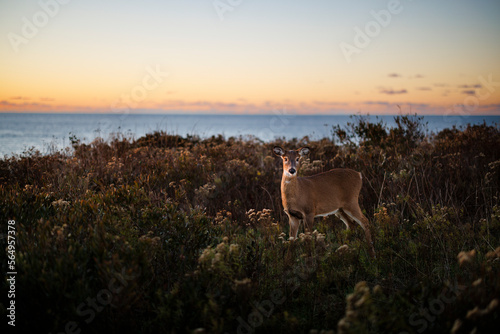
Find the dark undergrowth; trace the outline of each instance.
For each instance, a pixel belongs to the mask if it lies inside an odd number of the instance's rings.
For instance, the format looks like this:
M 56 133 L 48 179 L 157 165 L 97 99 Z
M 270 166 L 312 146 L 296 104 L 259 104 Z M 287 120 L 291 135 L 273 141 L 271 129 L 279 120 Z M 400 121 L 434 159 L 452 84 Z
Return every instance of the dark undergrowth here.
M 8 220 L 15 220 L 16 237 L 15 266 L 17 272 L 15 290 L 16 328 L 49 333 L 182 333 L 186 332 L 207 333 L 318 333 L 325 331 L 344 333 L 430 332 L 487 333 L 500 324 L 500 202 L 500 127 L 477 125 L 443 130 L 435 134 L 427 134 L 422 120 L 415 116 L 399 116 L 394 127 L 357 117 L 346 128 L 333 127 L 333 139 L 311 140 L 307 138 L 264 143 L 256 139 L 183 137 L 157 132 L 135 140 L 120 137 L 84 144 L 72 137 L 72 152 L 42 155 L 35 151 L 0 161 L 0 223 L 3 235 L 0 244 L 6 251 L 1 264 L 3 273 L 9 272 L 7 257 L 14 253 L 7 246 Z M 377 259 L 370 259 L 361 228 L 348 231 L 336 217 L 316 219 L 314 234 L 302 234 L 297 242 L 288 242 L 288 221 L 282 210 L 280 195 L 281 163 L 271 152 L 274 144 L 288 148 L 311 147 L 310 158 L 302 163 L 301 175 L 309 175 L 335 168 L 353 168 L 364 175 L 360 204 L 372 224 Z M 0 289 L 2 296 L 7 296 L 10 285 L 5 276 Z M 8 305 L 4 298 L 0 307 L 5 323 Z

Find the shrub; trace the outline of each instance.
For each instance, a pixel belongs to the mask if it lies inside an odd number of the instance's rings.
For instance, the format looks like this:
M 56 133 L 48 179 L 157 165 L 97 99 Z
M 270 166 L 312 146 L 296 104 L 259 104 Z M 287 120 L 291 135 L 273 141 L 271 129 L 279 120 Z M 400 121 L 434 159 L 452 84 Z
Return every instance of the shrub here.
M 334 128 L 337 144 L 326 138 L 315 141 L 306 138 L 262 143 L 255 139 L 182 137 L 157 132 L 135 140 L 119 136 L 108 141 L 98 139 L 87 145 L 71 137 L 73 150 L 45 155 L 32 151 L 23 155 L 0 160 L 0 220 L 5 232 L 7 220 L 16 220 L 16 300 L 19 329 L 60 332 L 72 326 L 85 332 L 238 332 L 300 332 L 334 330 L 344 333 L 402 331 L 411 333 L 428 332 L 486 332 L 498 324 L 500 285 L 499 275 L 500 211 L 498 204 L 500 180 L 500 128 L 484 125 L 447 129 L 425 137 L 425 125 L 418 116 L 399 116 L 393 129 L 381 122 L 356 117 L 346 128 Z M 347 231 L 337 218 L 317 219 L 314 233 L 302 233 L 296 242 L 287 241 L 288 224 L 280 203 L 280 162 L 271 154 L 274 144 L 294 148 L 309 145 L 312 152 L 301 173 L 309 175 L 336 167 L 357 169 L 364 176 L 360 204 L 371 221 L 377 258 L 369 258 L 361 228 Z M 4 279 L 0 293 L 6 294 L 9 287 Z M 7 261 L 1 262 L 2 269 L 7 272 Z M 0 246 L 7 247 L 3 237 Z

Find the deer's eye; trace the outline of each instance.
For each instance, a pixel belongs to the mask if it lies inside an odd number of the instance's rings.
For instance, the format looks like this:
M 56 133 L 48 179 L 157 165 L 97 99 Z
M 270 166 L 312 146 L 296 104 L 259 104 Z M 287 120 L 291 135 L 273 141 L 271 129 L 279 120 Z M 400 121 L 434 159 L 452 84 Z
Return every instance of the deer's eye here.
M 284 162 L 288 162 L 288 158 L 284 158 Z
M 298 159 L 297 157 L 296 162 L 299 162 L 299 158 Z

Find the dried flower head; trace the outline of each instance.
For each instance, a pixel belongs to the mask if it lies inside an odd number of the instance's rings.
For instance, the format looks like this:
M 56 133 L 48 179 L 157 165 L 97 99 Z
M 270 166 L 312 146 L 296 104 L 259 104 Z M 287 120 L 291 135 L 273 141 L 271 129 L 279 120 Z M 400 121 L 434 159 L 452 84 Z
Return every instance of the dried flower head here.
M 464 264 L 472 262 L 476 254 L 476 252 L 474 249 L 468 252 L 462 250 L 457 256 L 458 261 L 461 267 Z

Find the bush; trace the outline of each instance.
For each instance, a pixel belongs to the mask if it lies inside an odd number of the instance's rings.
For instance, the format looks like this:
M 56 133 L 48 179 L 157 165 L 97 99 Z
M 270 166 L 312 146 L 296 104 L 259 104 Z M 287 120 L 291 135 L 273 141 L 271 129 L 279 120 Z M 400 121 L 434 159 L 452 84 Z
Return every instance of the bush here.
M 75 328 L 87 332 L 211 332 L 318 332 L 331 329 L 342 333 L 377 332 L 487 332 L 499 322 L 500 272 L 500 210 L 498 204 L 500 180 L 500 128 L 484 125 L 448 129 L 425 137 L 425 125 L 418 116 L 399 116 L 394 128 L 360 117 L 346 127 L 332 129 L 339 145 L 326 138 L 315 142 L 307 138 L 262 143 L 255 139 L 182 137 L 157 132 L 133 141 L 119 136 L 107 142 L 98 139 L 87 145 L 72 137 L 73 152 L 44 155 L 31 151 L 21 156 L 0 160 L 0 219 L 4 232 L 8 220 L 16 220 L 16 321 L 17 328 L 48 332 L 60 332 Z M 296 242 L 287 241 L 288 223 L 280 201 L 280 163 L 271 152 L 274 144 L 294 148 L 309 145 L 312 153 L 300 173 L 305 176 L 341 166 L 361 171 L 364 182 L 360 202 L 372 223 L 377 259 L 370 259 L 361 228 L 348 231 L 335 217 L 317 219 L 314 233 L 302 233 Z M 4 279 L 0 293 L 6 295 L 10 285 Z M 7 273 L 7 261 L 2 261 L 2 270 Z M 8 242 L 4 237 L 0 243 L 5 248 Z

